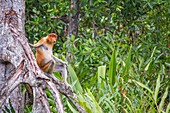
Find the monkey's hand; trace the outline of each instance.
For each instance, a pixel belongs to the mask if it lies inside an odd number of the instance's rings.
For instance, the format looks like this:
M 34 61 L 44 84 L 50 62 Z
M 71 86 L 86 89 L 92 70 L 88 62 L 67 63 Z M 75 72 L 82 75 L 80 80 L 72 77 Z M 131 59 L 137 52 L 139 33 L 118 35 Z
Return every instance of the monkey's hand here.
M 56 62 L 58 62 L 65 66 L 66 66 L 66 69 L 68 67 L 68 63 L 63 61 L 62 60 L 58 58 L 53 55 L 52 56 L 53 60 Z
M 65 67 L 67 68 L 68 67 L 68 63 L 67 62 L 63 62 L 63 65 L 67 66 Z

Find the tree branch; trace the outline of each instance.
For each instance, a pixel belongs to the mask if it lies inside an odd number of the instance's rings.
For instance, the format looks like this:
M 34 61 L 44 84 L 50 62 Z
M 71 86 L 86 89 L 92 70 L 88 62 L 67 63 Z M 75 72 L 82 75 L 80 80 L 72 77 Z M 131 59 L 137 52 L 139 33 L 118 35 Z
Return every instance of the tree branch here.
M 55 84 L 52 82 L 51 81 L 47 82 L 48 85 L 47 86 L 48 88 L 51 92 L 54 98 L 55 103 L 56 101 L 56 106 L 58 110 L 58 113 L 64 113 L 64 111 L 61 99 L 59 92 L 56 88 Z
M 20 84 L 21 80 L 21 79 L 20 75 L 24 66 L 23 61 L 18 67 L 15 74 L 8 80 L 7 79 L 6 85 L 3 85 L 5 86 L 1 89 L 0 94 L 0 107 L 1 107 L 6 99 L 15 88 Z

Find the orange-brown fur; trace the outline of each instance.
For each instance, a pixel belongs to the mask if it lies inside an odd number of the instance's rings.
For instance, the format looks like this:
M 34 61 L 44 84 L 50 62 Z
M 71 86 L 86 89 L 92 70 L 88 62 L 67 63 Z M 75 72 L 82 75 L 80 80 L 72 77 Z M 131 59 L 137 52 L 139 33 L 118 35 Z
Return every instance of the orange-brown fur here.
M 45 37 L 40 40 L 35 44 L 33 45 L 36 46 L 42 45 L 44 46 L 48 48 L 48 49 L 43 48 L 45 47 L 40 47 L 36 48 L 36 59 L 37 63 L 39 66 L 44 72 L 51 73 L 53 72 L 55 63 L 53 62 L 55 62 L 52 57 L 53 55 L 52 50 L 55 43 L 57 39 L 57 35 L 55 33 L 51 33 L 46 37 Z

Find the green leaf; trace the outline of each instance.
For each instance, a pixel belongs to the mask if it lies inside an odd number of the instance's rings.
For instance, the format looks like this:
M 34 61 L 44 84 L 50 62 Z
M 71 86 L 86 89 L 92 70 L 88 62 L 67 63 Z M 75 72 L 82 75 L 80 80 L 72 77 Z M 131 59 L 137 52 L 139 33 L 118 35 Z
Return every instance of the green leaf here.
M 86 96 L 90 97 L 90 98 L 94 104 L 97 111 L 96 113 L 103 113 L 102 109 L 101 108 L 96 100 L 93 95 L 90 91 L 91 90 L 87 89 L 88 95 Z
M 79 93 L 77 92 L 82 93 L 83 91 L 83 90 L 77 76 L 74 70 L 70 64 L 68 66 L 68 70 L 70 74 L 73 81 L 72 80 L 73 84 L 76 80 L 75 86 L 74 84 L 73 88 L 75 91 L 75 92 Z
M 10 113 L 10 111 L 7 106 L 5 106 L 5 110 L 9 113 Z
M 141 83 L 137 81 L 133 80 L 132 81 L 136 83 L 143 88 L 147 90 L 152 94 L 154 93 L 151 91 L 152 90 L 148 88 L 148 87 Z
M 129 71 L 131 67 L 131 53 L 132 45 L 131 45 L 128 53 L 126 59 L 125 63 L 125 67 L 123 69 L 123 75 L 125 80 L 127 80 Z
M 104 43 L 113 51 L 114 51 L 113 45 L 111 44 L 107 41 L 103 40 Z
M 114 51 L 113 51 L 111 59 L 109 65 L 109 76 L 108 74 L 110 85 L 113 86 L 116 82 L 117 84 L 117 79 L 116 68 L 116 64 L 117 66 L 116 61 L 116 51 L 114 48 Z
M 9 100 L 10 108 L 12 109 L 10 109 L 12 113 L 15 113 L 15 111 L 13 107 L 10 99 Z
M 69 101 L 67 101 L 67 104 L 70 109 L 72 112 L 73 113 L 78 113 L 77 109 L 76 111 L 75 108 L 73 108 L 71 104 L 70 105 Z
M 146 71 L 148 70 L 150 65 L 153 60 L 152 61 L 153 57 L 154 53 L 155 53 L 156 47 L 154 47 L 152 54 L 151 54 L 149 62 L 145 68 L 145 72 Z
M 166 113 L 169 113 L 170 109 L 170 103 L 169 103 L 166 109 Z
M 51 106 L 56 106 L 55 101 L 49 98 L 48 97 L 48 101 L 50 105 Z
M 148 2 L 149 3 L 147 3 L 151 10 L 152 9 L 153 9 L 152 5 Z
M 89 104 L 91 103 L 88 103 L 88 101 L 85 97 L 84 95 L 86 94 L 78 94 L 77 97 L 78 95 L 80 105 L 84 108 L 86 108 L 84 109 L 88 112 L 86 113 L 92 113 L 92 109 L 91 109 Z
M 159 111 L 158 109 L 159 113 L 163 111 L 163 106 L 166 98 L 168 94 L 168 87 L 167 87 L 165 92 L 163 96 L 159 105 Z
M 154 94 L 154 99 L 157 104 L 157 97 L 159 92 L 160 84 L 160 75 L 158 75 L 157 82 L 156 81 L 156 86 Z
M 106 66 L 102 66 L 98 67 L 98 85 L 99 91 L 101 88 L 102 90 L 104 86 L 102 85 L 104 85 L 102 81 L 104 79 L 105 81 L 106 68 Z

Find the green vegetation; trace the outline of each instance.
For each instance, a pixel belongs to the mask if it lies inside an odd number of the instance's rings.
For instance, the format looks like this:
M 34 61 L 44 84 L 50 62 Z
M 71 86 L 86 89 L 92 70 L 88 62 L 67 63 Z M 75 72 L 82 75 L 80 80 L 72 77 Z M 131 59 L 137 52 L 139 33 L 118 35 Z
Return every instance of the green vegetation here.
M 79 31 L 78 39 L 72 36 L 68 43 L 67 38 L 64 34 L 64 28 L 65 24 L 60 20 L 50 18 L 54 16 L 60 16 L 65 14 L 69 15 L 70 14 L 69 10 L 70 4 L 68 0 L 26 0 L 26 33 L 28 38 L 31 43 L 52 32 L 59 34 L 59 39 L 56 44 L 54 50 L 59 57 L 64 59 L 67 55 L 67 50 L 66 46 L 69 42 L 72 58 L 69 67 L 69 72 L 73 79 L 73 88 L 80 100 L 79 103 L 85 108 L 88 113 L 157 113 L 155 112 L 164 113 L 170 113 L 170 48 L 170 43 L 170 0 L 115 0 L 117 1 L 109 0 L 81 0 L 79 3 L 80 6 Z M 65 111 L 69 113 L 71 112 L 76 113 L 74 106 L 63 96 L 62 98 L 65 106 Z M 51 108 L 54 113 L 57 112 L 55 106 L 51 93 L 47 91 L 47 94 Z

